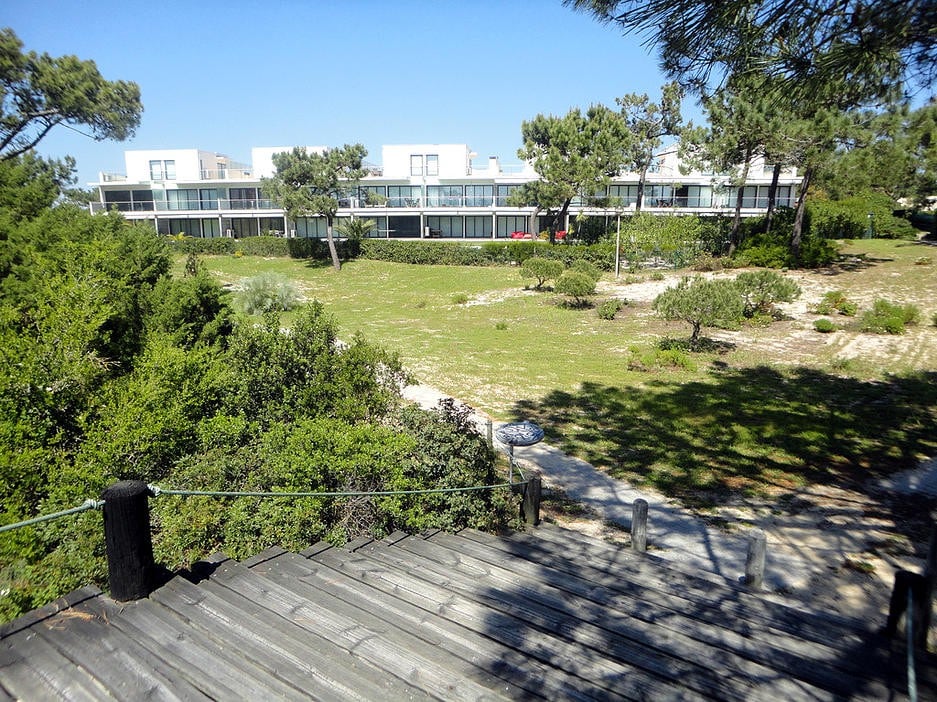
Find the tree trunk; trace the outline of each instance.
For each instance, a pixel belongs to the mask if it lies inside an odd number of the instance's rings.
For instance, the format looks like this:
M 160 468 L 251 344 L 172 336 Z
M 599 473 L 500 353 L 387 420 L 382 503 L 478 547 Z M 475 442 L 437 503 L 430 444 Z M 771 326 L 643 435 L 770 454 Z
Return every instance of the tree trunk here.
M 540 206 L 535 206 L 531 215 L 529 223 L 528 230 L 531 236 L 531 240 L 537 240 L 539 233 L 537 225 L 537 222 L 540 210 Z
M 800 251 L 802 240 L 804 213 L 805 215 L 805 199 L 812 176 L 813 172 L 813 168 L 809 166 L 805 168 L 799 190 L 793 227 L 790 244 L 790 252 L 795 263 L 799 264 Z
M 341 263 L 338 254 L 336 245 L 333 236 L 333 217 L 328 216 L 327 219 L 327 242 L 333 266 L 335 270 L 341 270 Z
M 730 231 L 729 240 L 730 244 L 729 249 L 729 256 L 733 255 L 741 242 L 740 237 L 741 213 L 744 195 L 744 189 L 750 170 L 750 163 L 752 155 L 752 149 L 749 147 L 746 151 L 744 163 L 737 192 L 733 221 L 732 227 Z
M 769 187 L 766 218 L 766 225 L 765 230 L 766 234 L 770 234 L 774 212 L 776 205 L 777 192 L 779 179 L 781 172 L 781 163 L 774 163 L 771 183 Z
M 649 162 L 646 161 L 642 166 L 639 176 L 639 180 L 637 188 L 635 207 L 635 212 L 640 212 L 642 209 L 644 198 L 644 193 L 647 171 L 649 167 Z

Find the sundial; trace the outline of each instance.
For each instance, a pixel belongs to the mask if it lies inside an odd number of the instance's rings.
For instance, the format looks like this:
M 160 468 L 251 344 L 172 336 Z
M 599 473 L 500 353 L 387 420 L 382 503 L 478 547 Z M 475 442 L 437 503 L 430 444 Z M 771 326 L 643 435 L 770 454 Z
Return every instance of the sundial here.
M 514 457 L 514 446 L 531 446 L 541 441 L 544 437 L 544 430 L 533 422 L 527 421 L 506 424 L 495 431 L 495 436 L 499 442 L 508 446 L 510 463 L 509 482 L 513 482 L 513 473 L 515 464 Z

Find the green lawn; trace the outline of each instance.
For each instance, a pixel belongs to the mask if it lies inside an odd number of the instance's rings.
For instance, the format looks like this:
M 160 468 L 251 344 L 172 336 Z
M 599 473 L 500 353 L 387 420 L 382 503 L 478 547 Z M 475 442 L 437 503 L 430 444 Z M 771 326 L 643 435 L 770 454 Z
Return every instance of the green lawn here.
M 930 325 L 937 293 L 937 249 L 900 242 L 876 241 L 853 243 L 847 250 L 859 255 L 838 270 L 801 274 L 803 281 L 841 289 L 862 302 L 879 296 L 920 305 L 925 315 L 907 354 L 883 353 L 891 367 L 868 356 L 846 361 L 838 356 L 848 345 L 864 341 L 857 333 L 838 332 L 835 343 L 811 330 L 808 320 L 781 322 L 767 330 L 743 329 L 738 338 L 749 340 L 707 353 L 665 355 L 656 350 L 661 339 L 687 336 L 688 326 L 661 322 L 652 315 L 649 301 L 629 305 L 611 322 L 600 320 L 594 310 L 564 308 L 552 293 L 527 291 L 517 269 L 416 266 L 361 260 L 345 264 L 340 272 L 295 260 L 207 256 L 203 263 L 226 284 L 262 272 L 278 272 L 294 281 L 306 298 L 322 300 L 337 319 L 344 335 L 358 333 L 398 353 L 415 377 L 501 419 L 530 418 L 542 424 L 552 442 L 616 475 L 655 486 L 692 504 L 707 504 L 737 493 L 779 494 L 809 482 L 851 485 L 869 476 L 908 467 L 937 450 L 937 357 L 920 349 L 937 347 L 937 328 Z M 897 347 L 897 341 L 871 339 L 885 348 Z M 463 305 L 453 300 L 460 294 L 469 298 Z M 933 263 L 920 263 L 934 251 Z

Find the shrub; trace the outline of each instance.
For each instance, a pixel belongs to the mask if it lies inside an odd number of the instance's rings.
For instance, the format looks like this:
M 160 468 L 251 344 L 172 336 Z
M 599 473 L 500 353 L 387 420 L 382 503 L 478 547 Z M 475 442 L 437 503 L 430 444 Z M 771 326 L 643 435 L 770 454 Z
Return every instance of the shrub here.
M 526 259 L 523 263 L 520 270 L 521 276 L 526 279 L 535 279 L 537 282 L 534 288 L 539 289 L 549 280 L 556 280 L 563 272 L 563 264 L 559 261 L 553 260 L 546 258 L 537 256 Z
M 611 298 L 601 303 L 597 309 L 597 313 L 600 318 L 606 320 L 612 320 L 618 312 L 625 306 L 626 302 L 623 300 L 616 298 Z
M 848 299 L 843 291 L 836 290 L 825 293 L 820 302 L 814 307 L 812 311 L 817 314 L 828 315 L 836 312 L 845 316 L 855 316 L 858 310 L 858 305 Z
M 199 238 L 187 237 L 181 238 L 174 237 L 166 237 L 170 247 L 173 251 L 185 254 L 208 255 L 229 255 L 234 254 L 237 242 L 234 239 L 217 237 L 213 238 Z
M 937 327 L 937 312 L 935 312 L 932 316 L 931 320 L 933 325 L 933 326 Z
M 288 280 L 281 276 L 273 274 L 263 274 L 249 279 L 244 283 L 244 287 L 240 295 L 240 301 L 246 313 L 251 314 L 259 314 L 274 311 L 287 311 L 293 308 L 298 302 L 298 294 L 294 286 Z
M 633 346 L 630 350 L 630 357 L 627 364 L 630 371 L 649 372 L 654 370 L 671 369 L 677 368 L 689 371 L 696 371 L 696 365 L 692 358 L 683 348 L 662 348 L 656 347 L 649 350 L 641 350 Z
M 691 349 L 698 348 L 701 328 L 705 326 L 736 326 L 743 315 L 744 303 L 735 281 L 695 279 L 684 278 L 678 285 L 663 292 L 653 302 L 654 309 L 665 319 L 684 321 L 692 325 L 692 333 L 689 341 Z
M 861 331 L 875 333 L 902 334 L 907 326 L 914 325 L 920 321 L 920 310 L 913 304 L 902 305 L 878 298 L 874 303 L 872 309 L 865 312 L 859 321 Z
M 571 262 L 569 270 L 582 273 L 597 282 L 601 277 L 602 273 L 594 264 L 584 259 L 578 259 Z
M 436 265 L 490 265 L 493 261 L 482 249 L 470 246 L 464 246 L 456 242 L 422 241 L 401 241 L 378 239 L 364 239 L 359 242 L 361 258 L 411 264 Z
M 822 318 L 814 321 L 813 325 L 815 330 L 822 333 L 829 333 L 835 331 L 836 327 L 834 323 L 830 320 L 826 318 Z
M 758 315 L 771 316 L 775 314 L 777 303 L 786 302 L 791 302 L 801 295 L 801 288 L 797 283 L 773 271 L 766 270 L 751 272 L 747 271 L 741 273 L 736 277 L 735 282 L 743 299 L 744 305 L 743 313 L 746 318 L 752 318 Z
M 586 274 L 572 270 L 567 270 L 558 278 L 554 288 L 555 292 L 565 295 L 573 299 L 573 303 L 577 306 L 584 306 L 587 298 L 595 293 L 596 285 L 596 281 Z
M 462 305 L 466 304 L 469 300 L 469 296 L 464 293 L 454 293 L 451 297 L 452 303 L 458 305 Z

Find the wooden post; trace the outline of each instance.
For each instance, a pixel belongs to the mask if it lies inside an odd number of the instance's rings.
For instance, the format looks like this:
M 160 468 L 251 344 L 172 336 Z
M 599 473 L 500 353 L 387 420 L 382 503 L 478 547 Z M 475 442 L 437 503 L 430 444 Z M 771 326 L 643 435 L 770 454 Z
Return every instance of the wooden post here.
M 489 448 L 494 448 L 493 437 L 493 423 L 491 419 L 486 420 L 486 435 L 487 441 Z
M 885 631 L 886 635 L 893 637 L 897 632 L 902 615 L 905 615 L 906 628 L 909 624 L 913 627 L 913 645 L 923 650 L 927 649 L 928 638 L 932 615 L 932 605 L 937 573 L 937 522 L 932 522 L 931 537 L 923 575 L 904 570 L 896 571 Z M 909 590 L 913 596 L 913 611 L 907 611 Z
M 645 552 L 647 547 L 647 528 L 648 504 L 646 500 L 638 498 L 633 504 L 633 513 L 631 527 L 631 532 L 632 546 L 633 550 L 640 552 Z
M 535 526 L 540 523 L 540 508 L 542 487 L 541 482 L 541 476 L 538 474 L 532 474 L 529 478 L 523 489 L 522 510 L 524 521 L 528 524 Z
M 766 535 L 764 531 L 760 529 L 754 529 L 750 535 L 745 570 L 744 583 L 753 589 L 761 589 L 763 585 L 764 581 L 766 554 Z
M 115 600 L 122 601 L 139 599 L 148 595 L 155 576 L 155 567 L 152 546 L 148 505 L 149 489 L 146 483 L 139 481 L 119 481 L 102 492 L 105 538 L 109 577 L 110 594 Z

